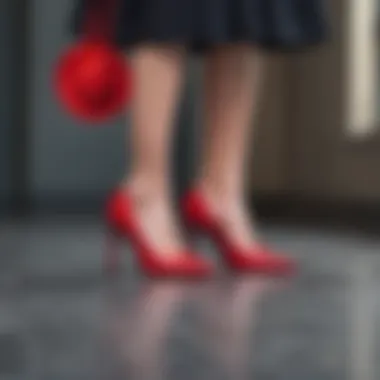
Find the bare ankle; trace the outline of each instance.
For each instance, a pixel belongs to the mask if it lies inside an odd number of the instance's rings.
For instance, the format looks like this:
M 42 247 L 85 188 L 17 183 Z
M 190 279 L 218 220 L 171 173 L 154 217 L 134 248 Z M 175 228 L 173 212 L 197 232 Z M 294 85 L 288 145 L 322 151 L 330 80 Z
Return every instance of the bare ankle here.
M 227 184 L 222 181 L 198 180 L 196 184 L 195 188 L 199 190 L 206 198 L 218 204 L 223 204 L 223 207 L 226 207 L 230 205 L 242 203 L 244 199 L 244 192 L 238 187 Z
M 128 192 L 130 196 L 137 200 L 154 202 L 159 201 L 167 200 L 170 196 L 169 186 L 161 180 L 155 180 L 151 178 L 133 177 L 125 180 L 120 185 L 123 190 Z

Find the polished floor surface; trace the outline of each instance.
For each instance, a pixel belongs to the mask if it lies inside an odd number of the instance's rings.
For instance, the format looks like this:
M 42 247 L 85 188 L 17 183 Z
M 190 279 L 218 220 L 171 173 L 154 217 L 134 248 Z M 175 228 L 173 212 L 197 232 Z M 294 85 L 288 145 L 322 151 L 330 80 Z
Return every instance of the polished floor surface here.
M 84 380 L 88 379 L 169 380 L 228 380 L 380 380 L 380 238 L 370 237 L 347 231 L 334 232 L 314 229 L 279 226 L 263 227 L 264 234 L 273 245 L 290 252 L 299 260 L 301 270 L 298 276 L 290 280 L 273 279 L 258 277 L 234 277 L 222 271 L 216 279 L 201 283 L 186 283 L 147 281 L 138 275 L 127 247 L 124 266 L 118 276 L 110 277 L 101 272 L 101 257 L 104 250 L 104 235 L 102 225 L 95 220 L 66 217 L 0 224 L 0 380 Z M 208 242 L 201 241 L 198 247 L 210 255 L 215 255 Z

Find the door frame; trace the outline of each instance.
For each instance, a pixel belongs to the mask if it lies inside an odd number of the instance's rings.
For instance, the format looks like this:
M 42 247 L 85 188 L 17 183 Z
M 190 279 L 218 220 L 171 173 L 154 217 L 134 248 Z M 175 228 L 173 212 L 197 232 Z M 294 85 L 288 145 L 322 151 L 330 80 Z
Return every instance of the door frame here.
M 291 135 L 290 156 L 290 182 L 292 192 L 298 196 L 349 202 L 380 202 L 380 172 L 378 168 L 380 160 L 380 139 L 376 136 L 370 136 L 366 139 L 355 139 L 347 132 L 347 110 L 348 104 L 347 87 L 348 79 L 348 38 L 349 2 L 342 0 L 336 0 L 330 3 L 331 35 L 325 45 L 309 54 L 294 57 L 291 66 L 291 100 L 289 131 Z

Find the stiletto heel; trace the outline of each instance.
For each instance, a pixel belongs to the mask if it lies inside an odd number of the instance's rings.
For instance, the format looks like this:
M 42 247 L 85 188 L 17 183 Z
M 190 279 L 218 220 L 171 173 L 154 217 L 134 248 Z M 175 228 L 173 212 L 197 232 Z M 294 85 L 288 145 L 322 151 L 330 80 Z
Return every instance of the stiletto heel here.
M 202 194 L 198 191 L 190 191 L 183 199 L 182 205 L 183 217 L 185 221 L 185 225 L 191 229 L 201 231 L 209 236 L 217 247 L 226 265 L 232 270 L 238 272 L 277 274 L 280 275 L 288 275 L 293 273 L 295 269 L 295 263 L 289 258 L 276 254 L 266 247 L 262 245 L 254 245 L 251 249 L 247 250 L 237 246 L 227 237 L 223 229 L 210 210 Z
M 130 197 L 122 191 L 116 191 L 110 198 L 107 204 L 106 211 L 106 218 L 109 228 L 114 231 L 117 231 L 120 236 L 129 240 L 134 250 L 139 265 L 142 271 L 147 275 L 151 277 L 201 278 L 209 277 L 212 273 L 213 269 L 210 263 L 193 252 L 190 251 L 178 252 L 178 254 L 167 256 L 161 252 L 157 252 L 149 243 L 140 228 L 134 212 L 134 205 Z M 105 268 L 113 268 L 118 263 L 119 257 L 112 254 L 105 258 Z

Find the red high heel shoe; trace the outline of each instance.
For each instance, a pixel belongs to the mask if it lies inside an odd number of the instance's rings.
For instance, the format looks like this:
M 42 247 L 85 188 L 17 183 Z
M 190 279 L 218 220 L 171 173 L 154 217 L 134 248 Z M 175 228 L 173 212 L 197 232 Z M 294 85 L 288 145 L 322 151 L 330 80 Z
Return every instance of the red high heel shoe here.
M 264 246 L 260 245 L 255 245 L 249 251 L 243 250 L 228 239 L 218 222 L 212 214 L 202 194 L 198 191 L 192 191 L 185 196 L 182 203 L 185 222 L 190 230 L 204 232 L 209 235 L 217 246 L 225 262 L 229 268 L 237 272 L 259 273 L 283 275 L 288 275 L 293 273 L 295 269 L 295 263 L 290 259 L 285 257 L 279 256 Z
M 119 236 L 128 238 L 132 244 L 140 266 L 143 272 L 149 276 L 156 277 L 196 278 L 202 278 L 209 277 L 212 273 L 212 266 L 204 259 L 189 251 L 181 252 L 177 255 L 166 257 L 152 248 L 147 241 L 139 227 L 138 222 L 135 218 L 132 201 L 129 196 L 121 191 L 116 191 L 110 198 L 107 204 L 106 211 L 106 216 L 107 222 L 112 232 Z M 106 263 L 114 266 L 117 259 L 115 256 L 106 256 Z

